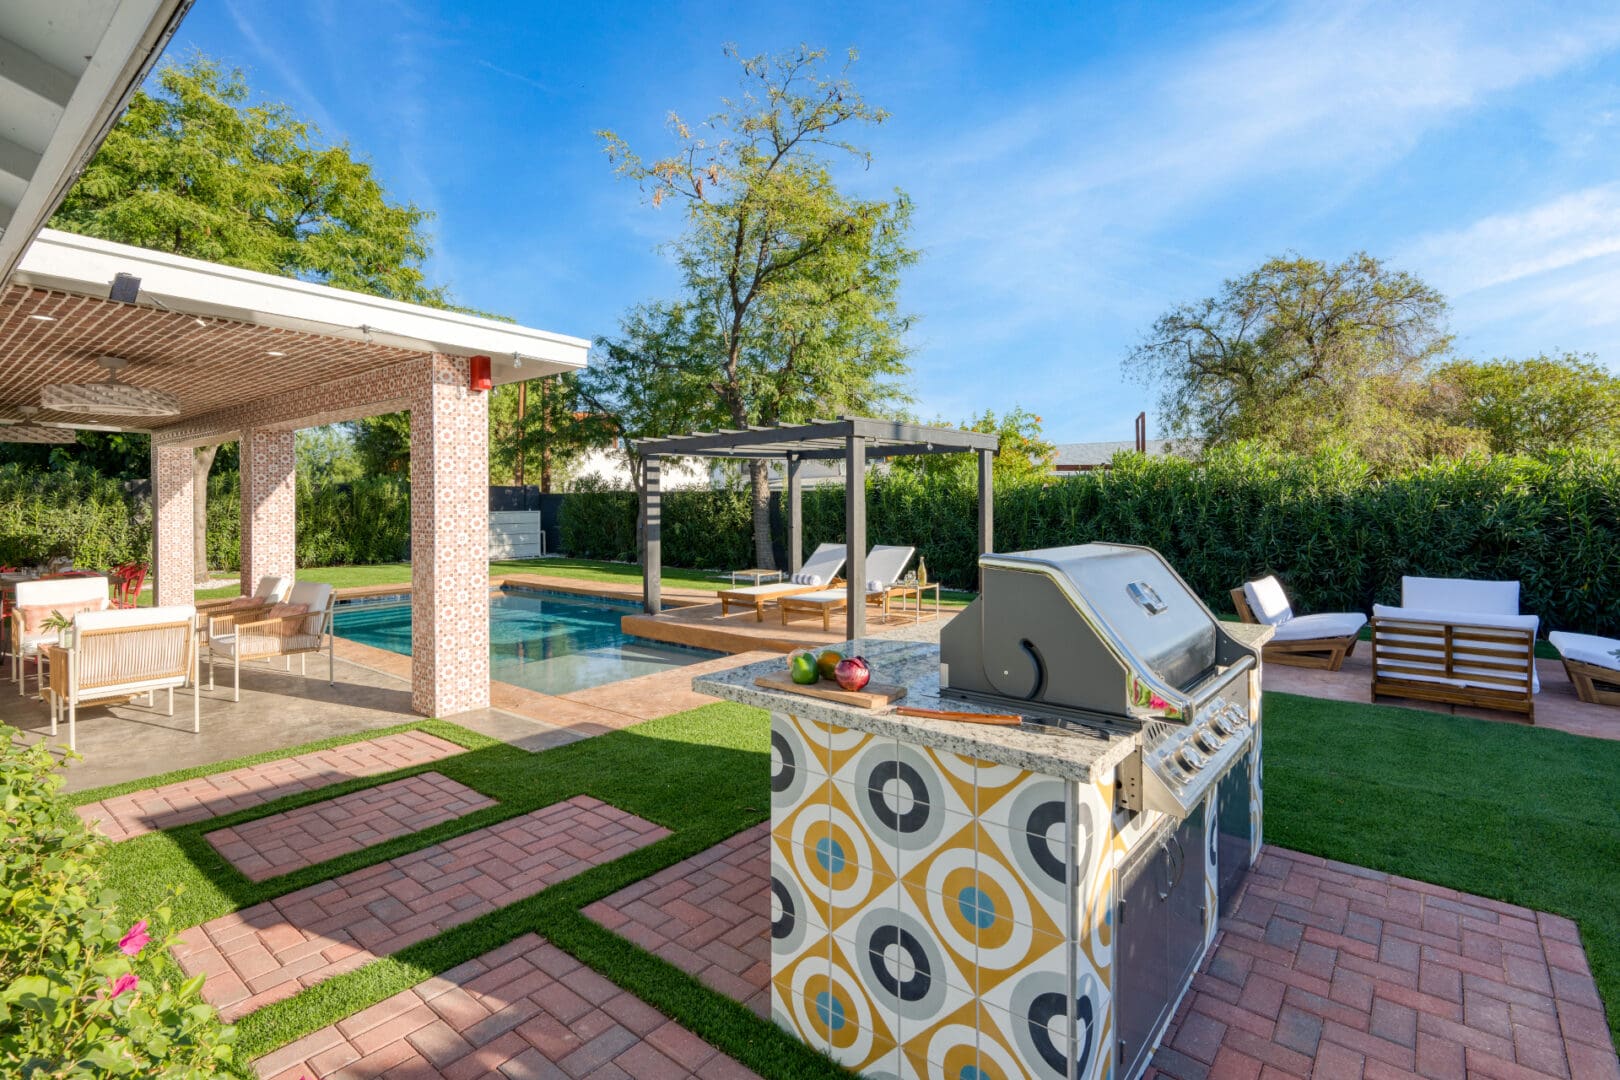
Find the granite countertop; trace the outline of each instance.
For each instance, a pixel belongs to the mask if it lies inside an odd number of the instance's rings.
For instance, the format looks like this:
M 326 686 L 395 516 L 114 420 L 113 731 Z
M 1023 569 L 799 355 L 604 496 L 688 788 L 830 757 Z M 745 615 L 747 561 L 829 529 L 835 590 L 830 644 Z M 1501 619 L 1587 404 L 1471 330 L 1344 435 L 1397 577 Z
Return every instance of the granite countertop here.
M 815 720 L 1049 775 L 1084 781 L 1117 765 L 1137 747 L 1140 737 L 1133 733 L 1058 733 L 898 715 L 891 710 L 871 710 L 755 686 L 755 677 L 785 671 L 784 657 L 693 678 L 693 691 L 778 712 L 789 712 L 803 719 Z M 939 652 L 936 625 L 931 632 L 921 627 L 908 633 L 898 631 L 830 647 L 846 655 L 863 655 L 872 666 L 874 681 L 904 685 L 908 691 L 901 704 L 927 709 L 987 713 L 1007 712 L 1005 708 L 940 696 L 938 681 Z

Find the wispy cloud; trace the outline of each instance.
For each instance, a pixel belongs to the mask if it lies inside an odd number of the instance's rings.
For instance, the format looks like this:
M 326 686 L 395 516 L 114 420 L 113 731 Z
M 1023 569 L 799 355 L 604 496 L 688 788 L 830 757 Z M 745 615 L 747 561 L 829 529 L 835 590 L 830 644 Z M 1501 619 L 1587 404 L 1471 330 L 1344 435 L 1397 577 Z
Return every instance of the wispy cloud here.
M 1449 293 L 1459 295 L 1551 272 L 1620 252 L 1620 183 L 1610 183 L 1571 192 L 1527 208 L 1485 217 L 1462 229 L 1432 234 L 1415 241 L 1402 260 L 1419 266 Z
M 255 28 L 252 20 L 243 10 L 238 0 L 225 0 L 224 7 L 237 31 L 261 63 L 271 71 L 295 96 L 298 111 L 310 117 L 328 138 L 342 138 L 343 132 L 325 107 L 320 96 L 312 91 L 296 66 L 288 61 L 283 50 L 265 40 Z

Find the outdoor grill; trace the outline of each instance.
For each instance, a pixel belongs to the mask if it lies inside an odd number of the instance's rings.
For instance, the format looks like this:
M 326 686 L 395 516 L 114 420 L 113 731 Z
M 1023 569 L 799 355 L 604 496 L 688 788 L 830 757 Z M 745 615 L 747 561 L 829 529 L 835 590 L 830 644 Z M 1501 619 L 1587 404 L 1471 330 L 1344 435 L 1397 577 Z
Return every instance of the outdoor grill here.
M 1251 674 L 1257 667 L 1257 652 L 1232 637 L 1159 553 L 1146 547 L 1096 543 L 980 557 L 981 595 L 941 631 L 940 676 L 941 694 L 1002 705 L 1033 722 L 1060 728 L 1140 729 L 1143 747 L 1120 772 L 1121 796 L 1127 808 L 1157 810 L 1182 820 L 1202 802 L 1212 785 L 1237 762 L 1249 742 Z

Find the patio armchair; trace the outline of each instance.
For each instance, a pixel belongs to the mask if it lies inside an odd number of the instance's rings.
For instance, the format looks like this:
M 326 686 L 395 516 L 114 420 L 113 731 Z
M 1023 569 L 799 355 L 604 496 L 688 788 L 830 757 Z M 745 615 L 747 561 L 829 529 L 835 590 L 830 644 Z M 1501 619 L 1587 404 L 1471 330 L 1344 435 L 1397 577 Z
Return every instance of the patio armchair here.
M 847 548 L 841 544 L 820 544 L 789 581 L 717 591 L 722 607 L 722 618 L 728 615 L 730 606 L 751 606 L 756 613 L 756 621 L 762 622 L 764 608 L 767 603 L 787 597 L 814 592 L 833 584 L 842 570 L 847 557 Z
M 267 608 L 277 603 L 284 602 L 293 585 L 293 577 L 285 575 L 264 575 L 259 581 L 253 595 L 202 601 L 197 604 L 198 614 L 211 614 L 227 610 L 232 611 Z
M 915 552 L 913 547 L 876 545 L 867 553 L 865 595 L 867 604 L 886 602 L 889 589 L 898 583 Z M 824 630 L 830 630 L 831 615 L 847 609 L 848 597 L 845 589 L 825 589 L 782 598 L 778 603 L 783 624 L 788 624 L 790 613 L 820 614 Z
M 45 691 L 51 704 L 51 735 L 57 735 L 59 717 L 66 712 L 69 749 L 76 749 L 76 715 L 78 706 L 146 695 L 148 707 L 154 706 L 156 690 L 167 690 L 167 715 L 174 716 L 174 688 L 190 684 L 193 690 L 193 732 L 200 732 L 200 692 L 197 681 L 196 611 L 191 605 L 181 605 L 142 609 L 116 609 L 80 612 L 74 619 L 72 641 L 67 647 L 53 646 L 49 687 Z
M 1551 644 L 1558 649 L 1567 673 L 1575 689 L 1578 699 L 1586 703 L 1620 707 L 1620 639 L 1558 631 L 1554 631 L 1547 636 Z
M 111 606 L 108 580 L 105 576 L 60 578 L 17 582 L 11 614 L 9 642 L 12 662 L 12 680 L 17 683 L 19 696 L 26 695 L 27 665 L 31 659 L 36 665 L 37 684 L 42 692 L 45 651 L 58 641 L 58 631 L 44 627 L 45 621 L 58 613 L 70 620 L 83 611 L 104 611 Z
M 285 658 L 289 664 L 292 656 L 300 656 L 300 674 L 306 674 L 307 655 L 327 649 L 329 658 L 329 684 L 335 684 L 335 658 L 332 625 L 335 591 L 330 584 L 300 582 L 292 586 L 285 603 L 264 610 L 250 621 L 237 622 L 233 620 L 217 634 L 213 632 L 214 620 L 210 620 L 210 631 L 208 635 L 210 690 L 215 688 L 215 661 L 227 657 L 233 665 L 233 701 L 240 701 L 240 673 L 242 660 Z
M 1339 671 L 1345 658 L 1353 654 L 1361 629 L 1367 622 L 1366 616 L 1356 613 L 1326 613 L 1296 615 L 1281 584 L 1275 576 L 1267 576 L 1230 591 L 1234 606 L 1242 622 L 1271 625 L 1274 629 L 1273 639 L 1263 647 L 1263 660 L 1276 664 Z
M 1534 696 L 1540 689 L 1534 653 L 1539 620 L 1536 616 L 1519 614 L 1519 582 L 1402 577 L 1402 606 L 1375 605 L 1372 621 L 1372 700 L 1381 695 L 1517 712 L 1534 724 Z

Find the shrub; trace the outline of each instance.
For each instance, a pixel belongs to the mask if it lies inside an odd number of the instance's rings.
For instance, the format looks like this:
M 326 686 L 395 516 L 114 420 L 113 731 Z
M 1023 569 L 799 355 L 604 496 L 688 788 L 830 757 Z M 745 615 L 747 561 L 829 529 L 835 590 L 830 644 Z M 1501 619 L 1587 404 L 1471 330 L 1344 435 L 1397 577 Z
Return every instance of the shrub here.
M 47 470 L 11 463 L 0 466 L 0 565 L 31 565 L 57 555 L 70 555 L 79 565 L 106 566 L 147 558 L 150 547 L 150 508 L 136 505 L 121 482 L 101 476 L 82 466 Z
M 130 927 L 116 921 L 117 895 L 101 887 L 96 861 L 104 844 L 54 797 L 62 781 L 43 742 L 24 749 L 13 740 L 0 751 L 0 774 L 5 793 L 0 825 L 0 1076 L 65 1078 L 124 1076 L 173 1080 L 212 1076 L 231 1067 L 233 1028 L 222 1027 L 213 1008 L 200 1001 L 201 975 L 181 982 L 161 956 L 175 942 L 166 905 Z

